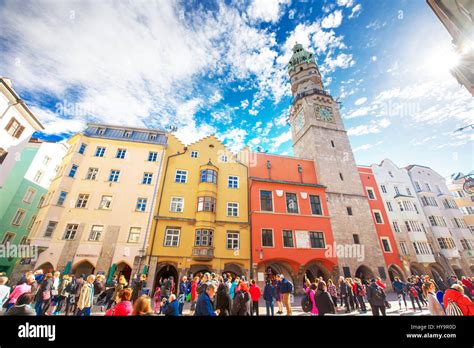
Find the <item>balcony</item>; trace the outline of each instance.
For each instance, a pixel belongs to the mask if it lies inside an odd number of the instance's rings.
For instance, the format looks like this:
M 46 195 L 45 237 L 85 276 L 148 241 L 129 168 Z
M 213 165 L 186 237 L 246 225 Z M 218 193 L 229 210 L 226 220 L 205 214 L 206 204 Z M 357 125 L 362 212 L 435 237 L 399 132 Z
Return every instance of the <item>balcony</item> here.
M 422 263 L 420 264 L 431 263 L 436 263 L 435 258 L 433 254 L 417 254 L 416 256 L 417 262 Z
M 412 231 L 407 233 L 411 241 L 416 242 L 427 242 L 427 237 L 425 233 L 423 232 L 418 232 Z
M 196 247 L 192 249 L 192 258 L 196 260 L 199 260 L 204 261 L 213 259 L 214 255 L 213 253 L 214 251 L 214 247 Z
M 454 249 L 441 249 L 441 253 L 447 258 L 450 259 L 455 258 L 459 258 L 460 256 L 459 251 L 457 249 L 453 248 Z

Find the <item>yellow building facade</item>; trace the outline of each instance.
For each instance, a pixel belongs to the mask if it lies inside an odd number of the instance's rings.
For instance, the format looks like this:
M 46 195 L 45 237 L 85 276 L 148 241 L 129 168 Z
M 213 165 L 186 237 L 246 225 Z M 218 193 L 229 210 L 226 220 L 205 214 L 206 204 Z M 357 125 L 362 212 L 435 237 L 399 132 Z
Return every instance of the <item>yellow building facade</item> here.
M 163 172 L 152 229 L 149 236 L 147 262 L 149 273 L 149 286 L 155 286 L 159 279 L 172 276 L 176 280 L 182 276 L 206 271 L 218 273 L 229 272 L 240 275 L 248 275 L 250 263 L 250 232 L 248 214 L 247 166 L 242 163 L 214 136 L 209 136 L 187 146 L 183 145 L 174 135 L 169 135 L 167 152 L 164 161 Z
M 89 124 L 85 130 L 75 135 L 68 140 L 70 147 L 62 162 L 57 175 L 52 181 L 48 193 L 42 201 L 40 209 L 30 235 L 30 243 L 39 247 L 42 252 L 34 265 L 35 269 L 54 270 L 78 274 L 86 274 L 103 272 L 107 275 L 124 274 L 129 280 L 135 264 L 145 254 L 147 237 L 151 227 L 166 147 L 167 134 L 157 130 L 95 124 Z

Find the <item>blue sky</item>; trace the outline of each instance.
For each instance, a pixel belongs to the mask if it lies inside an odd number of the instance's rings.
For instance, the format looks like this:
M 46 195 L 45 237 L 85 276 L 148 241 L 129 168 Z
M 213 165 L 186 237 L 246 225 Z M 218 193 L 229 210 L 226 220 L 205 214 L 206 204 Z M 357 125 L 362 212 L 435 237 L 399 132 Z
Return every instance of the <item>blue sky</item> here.
M 82 129 L 88 121 L 114 124 L 163 128 L 173 125 L 178 127 L 177 135 L 187 144 L 209 134 L 215 134 L 236 152 L 246 145 L 279 154 L 291 154 L 291 136 L 287 120 L 291 97 L 285 68 L 296 40 L 315 53 L 327 90 L 342 102 L 341 112 L 358 163 L 368 165 L 389 158 L 401 166 L 415 163 L 430 166 L 445 176 L 457 171 L 467 172 L 473 169 L 473 130 L 454 134 L 455 129 L 474 122 L 474 98 L 449 75 L 449 68 L 455 61 L 450 36 L 424 0 L 396 1 L 355 0 L 315 1 L 279 0 L 241 1 L 93 1 L 6 1 L 0 1 L 0 75 L 11 77 L 16 89 L 46 126 L 43 138 L 62 139 Z

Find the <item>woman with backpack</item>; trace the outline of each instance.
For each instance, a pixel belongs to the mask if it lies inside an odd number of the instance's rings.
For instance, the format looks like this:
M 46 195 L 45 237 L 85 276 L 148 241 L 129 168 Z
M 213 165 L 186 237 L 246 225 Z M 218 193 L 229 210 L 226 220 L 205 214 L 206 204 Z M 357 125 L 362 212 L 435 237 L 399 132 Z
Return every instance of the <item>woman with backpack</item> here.
M 445 293 L 443 298 L 443 302 L 446 313 L 446 315 L 451 316 L 474 316 L 474 303 L 464 294 L 464 290 L 462 286 L 458 284 L 452 284 L 451 288 L 447 289 Z
M 414 284 L 412 279 L 413 278 L 409 279 L 406 286 L 407 286 L 407 292 L 409 295 L 413 307 L 413 311 L 416 311 L 415 306 L 415 302 L 417 303 L 420 311 L 422 311 L 422 308 L 418 297 L 419 297 L 417 289 L 415 288 L 415 284 Z
M 71 279 L 69 275 L 64 275 L 60 284 L 58 288 L 58 293 L 56 301 L 56 307 L 53 309 L 52 314 L 55 315 L 59 315 L 62 308 L 62 303 L 63 305 L 64 300 L 68 298 L 69 294 L 67 290 L 69 289 L 70 279 Z
M 436 287 L 434 282 L 430 281 L 426 281 L 423 285 L 423 291 L 424 295 L 428 302 L 428 309 L 431 315 L 438 316 L 444 316 L 445 314 L 443 308 L 439 302 L 436 296 Z
M 327 290 L 326 282 L 322 281 L 319 281 L 317 291 L 315 297 L 315 302 L 318 312 L 318 316 L 323 316 L 328 313 L 336 314 L 336 306 Z
M 385 305 L 386 295 L 384 291 L 381 287 L 376 284 L 376 279 L 372 278 L 369 286 L 367 286 L 367 298 L 372 310 L 373 316 L 379 316 L 379 310 L 384 317 L 386 314 L 386 307 Z
M 35 310 L 38 316 L 44 315 L 45 311 L 49 306 L 51 299 L 51 290 L 53 286 L 53 276 L 51 273 L 47 273 L 42 281 L 37 293 L 35 297 L 36 304 L 35 306 Z
M 267 279 L 265 287 L 264 286 L 263 298 L 265 302 L 266 306 L 266 315 L 269 316 L 274 316 L 274 300 L 276 299 L 275 292 L 275 288 L 272 284 L 270 279 Z
M 405 294 L 406 285 L 405 283 L 401 281 L 399 277 L 394 277 L 394 281 L 393 281 L 392 285 L 398 297 L 399 309 L 400 311 L 402 308 L 401 303 L 402 299 L 403 299 L 405 306 L 405 310 L 407 310 L 406 293 Z
M 328 279 L 327 284 L 327 290 L 332 299 L 333 302 L 335 307 L 337 307 L 337 288 L 334 284 L 333 280 L 332 279 Z
M 365 291 L 364 287 L 361 282 L 359 278 L 355 278 L 354 280 L 355 288 L 355 296 L 359 304 L 361 313 L 366 313 L 367 311 L 366 306 L 364 301 Z
M 226 284 L 222 282 L 223 283 L 220 283 L 217 289 L 216 298 L 216 304 L 215 308 L 219 311 L 217 316 L 229 316 L 231 312 L 231 305 L 232 301 L 230 297 L 229 289 Z
M 232 308 L 231 312 L 232 316 L 250 316 L 250 306 L 251 298 L 249 293 L 249 289 L 247 283 L 241 282 L 239 286 L 239 290 L 235 294 L 233 301 Z

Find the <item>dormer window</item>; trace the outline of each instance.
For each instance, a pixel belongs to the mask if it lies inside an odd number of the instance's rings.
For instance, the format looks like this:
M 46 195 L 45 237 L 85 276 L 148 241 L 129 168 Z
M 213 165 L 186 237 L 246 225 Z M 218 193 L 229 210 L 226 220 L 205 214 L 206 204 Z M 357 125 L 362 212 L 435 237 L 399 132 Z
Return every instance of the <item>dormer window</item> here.
M 105 134 L 105 130 L 107 129 L 100 127 L 97 129 L 97 134 L 99 135 L 103 135 Z
M 132 134 L 132 131 L 124 131 L 124 133 L 123 137 L 127 138 L 131 138 Z
M 153 141 L 157 139 L 157 134 L 155 133 L 149 133 L 148 136 L 148 140 L 152 140 Z

